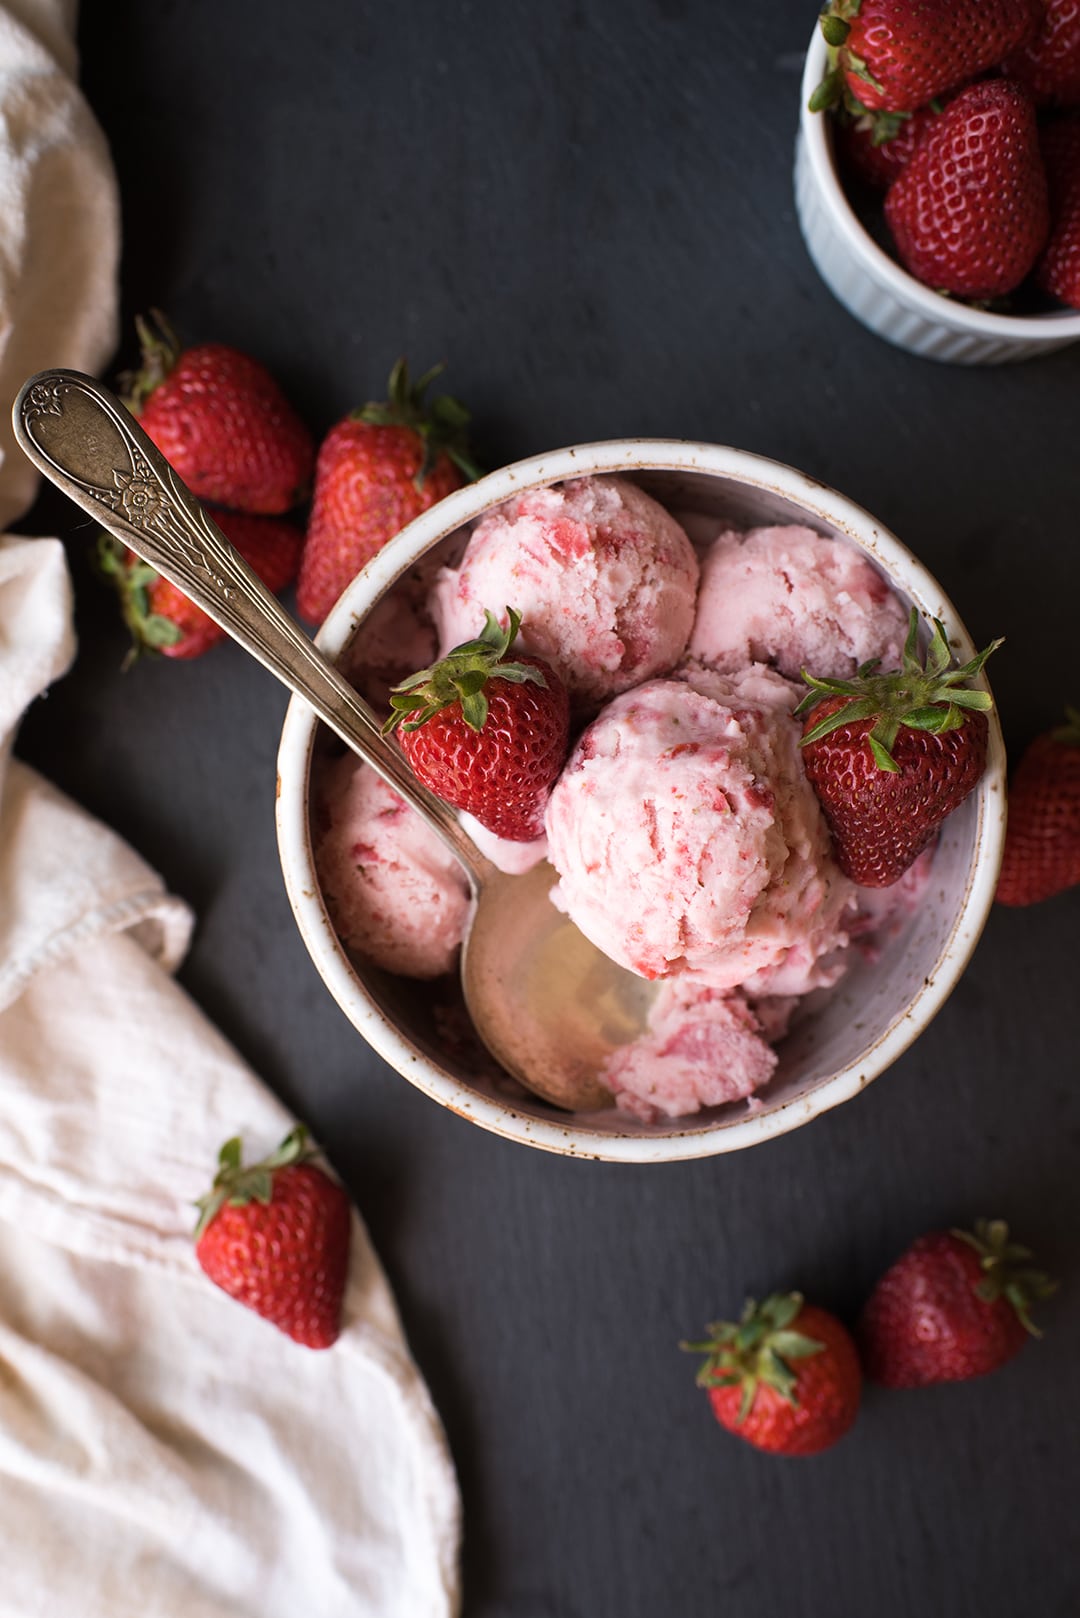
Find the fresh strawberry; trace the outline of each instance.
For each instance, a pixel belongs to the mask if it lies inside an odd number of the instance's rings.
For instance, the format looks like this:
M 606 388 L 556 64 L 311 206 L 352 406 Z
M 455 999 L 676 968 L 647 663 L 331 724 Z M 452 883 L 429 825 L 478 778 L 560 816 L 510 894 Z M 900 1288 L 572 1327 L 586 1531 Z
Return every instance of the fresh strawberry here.
M 996 892 L 997 901 L 1009 906 L 1024 906 L 1037 903 L 1080 884 L 1080 711 L 1068 708 L 1066 724 L 1036 738 L 1024 752 L 1010 783 L 1008 819 L 1003 859 Z
M 1046 0 L 1039 30 L 1026 44 L 1010 55 L 1003 65 L 1004 72 L 1024 84 L 1039 107 L 1057 105 L 1066 107 L 1080 105 L 1080 0 Z
M 199 1201 L 200 1217 L 195 1232 L 196 1258 L 215 1285 L 305 1346 L 326 1349 L 337 1339 L 347 1271 L 351 1223 L 350 1203 L 344 1190 L 313 1162 L 303 1126 L 297 1126 L 265 1161 L 245 1168 L 241 1162 L 241 1141 L 236 1137 L 222 1146 L 212 1191 Z
M 918 1238 L 877 1282 L 861 1314 L 857 1335 L 867 1376 L 890 1389 L 972 1379 L 993 1371 L 1014 1357 L 1030 1335 L 1039 1335 L 1030 1319 L 1030 1307 L 1055 1289 L 1048 1277 L 1030 1267 L 1030 1250 L 1009 1241 L 1005 1222 L 978 1220 L 974 1234 L 962 1230 L 936 1231 Z
M 109 534 L 101 534 L 96 555 L 99 570 L 113 585 L 119 595 L 123 616 L 133 639 L 129 660 L 147 652 L 177 659 L 194 659 L 225 638 L 225 631 L 178 589 Z M 284 519 L 252 516 L 223 509 L 212 509 L 209 514 L 270 591 L 275 594 L 286 588 L 296 576 L 303 540 L 301 530 Z
M 838 158 L 847 171 L 875 189 L 886 190 L 906 166 L 927 128 L 940 115 L 941 105 L 936 102 L 892 123 L 885 122 L 881 115 L 847 114 L 837 120 L 835 135 Z
M 1041 143 L 1049 190 L 1051 228 L 1046 248 L 1035 269 L 1035 279 L 1042 288 L 1072 307 L 1080 308 L 1080 112 L 1050 121 L 1041 132 Z
M 810 1455 L 830 1447 L 848 1431 L 857 1416 L 862 1379 L 855 1343 L 844 1325 L 828 1311 L 805 1303 L 800 1293 L 773 1294 L 760 1305 L 749 1299 L 739 1320 L 711 1323 L 705 1341 L 680 1344 L 684 1350 L 707 1355 L 696 1379 L 707 1390 L 714 1415 L 721 1425 L 758 1449 L 782 1455 Z
M 513 841 L 531 841 L 542 834 L 546 800 L 564 762 L 568 748 L 569 704 L 566 689 L 554 668 L 531 655 L 510 662 L 506 656 L 520 624 L 520 614 L 507 607 L 508 625 L 504 630 L 489 610 L 481 636 L 452 650 L 444 659 L 396 686 L 391 697 L 393 711 L 383 728 L 387 733 L 400 726 L 400 743 L 415 774 L 432 792 L 457 809 L 467 811 L 494 834 Z
M 933 289 L 973 300 L 989 300 L 1012 292 L 1031 270 L 1047 242 L 1050 222 L 1046 182 L 1033 103 L 1021 86 L 1006 80 L 989 80 L 967 87 L 947 107 L 926 131 L 911 159 L 885 195 L 885 213 L 901 262 L 912 275 Z
M 181 478 L 199 498 L 248 513 L 276 515 L 289 511 L 305 496 L 310 484 L 314 455 L 313 438 L 265 367 L 242 352 L 217 342 L 183 348 L 161 315 L 155 314 L 156 329 L 142 319 L 136 321 L 142 347 L 143 368 L 120 379 L 125 402 Z
M 864 666 L 851 681 L 803 676 L 811 689 L 795 711 L 805 719 L 802 742 L 804 766 L 829 822 L 837 864 L 854 882 L 867 887 L 887 887 L 898 880 L 930 842 L 938 826 L 972 791 L 985 769 L 990 695 L 964 684 L 977 676 L 1000 639 L 961 667 L 950 667 L 952 657 L 944 626 L 937 620 L 924 662 L 918 652 L 918 614 L 913 608 L 900 671 L 880 673 L 875 662 Z
M 322 442 L 317 457 L 314 492 L 297 592 L 297 605 L 301 616 L 311 623 L 320 623 L 351 579 L 410 521 L 479 473 L 469 457 L 465 438 L 469 414 L 457 400 L 443 394 L 427 405 L 423 395 L 443 366 L 434 368 L 411 384 L 404 359 L 392 369 L 386 403 L 369 403 L 337 423 Z
M 911 112 L 993 67 L 1032 37 L 1041 19 L 1043 0 L 832 0 L 821 16 L 821 28 L 829 47 L 829 70 L 810 103 L 815 111 L 843 100 L 869 111 Z

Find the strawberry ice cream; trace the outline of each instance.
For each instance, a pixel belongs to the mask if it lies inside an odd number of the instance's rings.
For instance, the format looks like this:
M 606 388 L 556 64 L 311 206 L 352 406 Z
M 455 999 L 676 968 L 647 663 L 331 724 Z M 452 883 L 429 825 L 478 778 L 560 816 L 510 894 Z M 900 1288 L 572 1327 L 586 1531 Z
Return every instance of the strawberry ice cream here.
M 798 746 L 800 728 L 791 716 L 799 696 L 793 684 L 758 664 L 732 676 L 689 667 L 678 677 L 649 682 L 612 701 L 584 733 L 553 791 L 546 816 L 550 860 L 561 876 L 552 899 L 610 957 L 648 979 L 692 971 L 715 989 L 731 989 L 755 977 L 764 993 L 804 992 L 816 961 L 846 944 L 843 916 L 852 907 L 853 889 L 831 860 L 828 833 L 816 798 L 802 770 Z M 776 982 L 794 955 L 794 987 Z
M 746 1099 L 768 1082 L 777 1066 L 777 1056 L 765 1038 L 762 1024 L 741 994 L 721 994 L 686 976 L 665 980 L 654 1003 L 647 1032 L 629 1044 L 616 1049 L 601 1076 L 623 1110 L 651 1124 L 660 1116 L 678 1117 L 692 1114 L 703 1108 Z
M 704 555 L 696 615 L 687 654 L 724 672 L 736 671 L 755 661 L 772 663 L 782 673 L 796 680 L 805 668 L 819 677 L 848 678 L 866 661 L 879 657 L 887 668 L 899 667 L 907 629 L 907 611 L 862 551 L 798 525 L 720 533 Z
M 561 675 L 576 706 L 588 708 L 675 665 L 684 652 L 691 629 L 698 578 L 698 559 L 684 530 L 664 508 L 625 478 L 596 477 L 531 491 L 487 514 L 473 531 L 460 566 L 439 574 L 428 603 L 439 634 L 440 655 L 479 633 L 488 607 L 505 623 L 507 606 L 523 615 L 517 648 L 548 660 Z
M 469 893 L 464 871 L 436 833 L 374 771 L 349 754 L 333 762 L 321 779 L 316 818 L 315 862 L 328 912 L 342 942 L 387 971 L 418 978 L 432 978 L 453 970 L 468 914 Z
M 703 564 L 679 523 L 627 478 L 597 476 L 527 493 L 480 519 L 458 565 L 405 583 L 401 612 L 386 604 L 372 638 L 361 637 L 353 673 L 382 679 L 411 644 L 419 667 L 422 637 L 435 634 L 441 654 L 478 634 L 487 608 L 523 614 L 517 648 L 550 660 L 566 682 L 584 728 L 553 789 L 545 820 L 546 841 L 506 845 L 463 816 L 466 830 L 503 870 L 524 870 L 546 855 L 559 874 L 552 900 L 610 957 L 659 985 L 646 1033 L 613 1054 L 601 1076 L 622 1110 L 648 1123 L 755 1097 L 778 1066 L 775 1050 L 805 995 L 838 982 L 856 950 L 869 956 L 907 923 L 925 888 L 930 856 L 886 897 L 868 896 L 839 872 L 819 803 L 804 771 L 794 710 L 803 693 L 799 672 L 844 678 L 872 658 L 897 667 L 907 632 L 907 611 L 857 547 L 795 525 L 696 536 Z M 454 969 L 469 910 L 466 879 L 442 843 L 373 772 L 347 756 L 326 772 L 316 858 L 328 907 L 345 944 L 392 972 L 427 978 Z

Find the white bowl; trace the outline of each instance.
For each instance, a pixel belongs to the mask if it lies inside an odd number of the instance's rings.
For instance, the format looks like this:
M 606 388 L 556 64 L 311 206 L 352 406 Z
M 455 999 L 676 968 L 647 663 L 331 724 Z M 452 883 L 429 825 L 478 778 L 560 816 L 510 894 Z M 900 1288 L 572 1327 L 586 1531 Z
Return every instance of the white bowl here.
M 1066 309 L 1015 316 L 990 313 L 946 298 L 917 281 L 875 243 L 849 205 L 835 167 L 831 117 L 809 111 L 809 100 L 827 68 L 827 46 L 817 26 L 805 62 L 794 180 L 797 215 L 807 250 L 823 281 L 842 304 L 871 331 L 895 345 L 923 357 L 957 364 L 988 365 L 1024 360 L 1055 351 L 1080 340 L 1080 311 Z
M 278 840 L 286 887 L 303 939 L 327 988 L 362 1035 L 391 1066 L 439 1103 L 503 1137 L 564 1154 L 641 1163 L 690 1158 L 747 1147 L 788 1131 L 857 1094 L 908 1047 L 943 1004 L 965 968 L 991 907 L 1000 859 L 1005 816 L 1004 753 L 996 718 L 991 714 L 988 767 L 978 788 L 944 826 L 926 896 L 908 931 L 872 966 L 859 958 L 825 1004 L 779 1046 L 780 1066 L 756 1108 L 741 1103 L 650 1127 L 611 1111 L 587 1116 L 562 1112 L 524 1093 L 507 1078 L 477 1076 L 481 1066 L 448 1054 L 428 1006 L 432 986 L 399 979 L 349 957 L 333 928 L 320 893 L 312 852 L 308 790 L 316 751 L 330 739 L 301 699 L 293 698 L 287 710 L 279 751 Z M 461 545 L 462 529 L 486 510 L 521 491 L 588 474 L 621 473 L 631 477 L 681 517 L 745 527 L 798 521 L 862 548 L 908 604 L 943 620 L 962 660 L 975 651 L 962 624 L 937 582 L 893 535 L 856 504 L 789 467 L 730 448 L 681 441 L 621 440 L 569 448 L 510 465 L 449 496 L 404 529 L 348 586 L 320 630 L 317 643 L 332 660 L 341 659 L 373 606 L 425 552 Z

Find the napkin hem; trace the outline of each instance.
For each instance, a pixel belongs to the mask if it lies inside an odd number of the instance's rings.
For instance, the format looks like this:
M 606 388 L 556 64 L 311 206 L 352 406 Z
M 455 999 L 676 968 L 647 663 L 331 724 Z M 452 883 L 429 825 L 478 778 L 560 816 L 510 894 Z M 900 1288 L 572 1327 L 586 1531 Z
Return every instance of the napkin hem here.
M 12 1003 L 41 969 L 55 966 L 98 937 L 117 932 L 129 932 L 148 955 L 170 973 L 174 972 L 186 954 L 194 923 L 193 913 L 183 901 L 167 893 L 158 885 L 153 885 L 97 909 L 88 911 L 47 939 L 27 955 L 0 969 L 0 1011 Z

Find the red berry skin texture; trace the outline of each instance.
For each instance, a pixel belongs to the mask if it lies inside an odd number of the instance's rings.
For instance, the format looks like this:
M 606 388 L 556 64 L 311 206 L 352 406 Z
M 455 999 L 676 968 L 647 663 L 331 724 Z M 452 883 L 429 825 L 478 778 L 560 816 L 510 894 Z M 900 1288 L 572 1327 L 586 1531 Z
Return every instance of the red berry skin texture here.
M 857 1330 L 866 1376 L 883 1386 L 898 1389 L 971 1379 L 994 1371 L 1016 1355 L 1030 1335 L 1004 1296 L 987 1303 L 975 1293 L 984 1275 L 976 1252 L 952 1232 L 943 1231 L 921 1236 L 879 1280 L 865 1306 Z
M 249 1201 L 242 1206 L 224 1203 L 195 1245 L 198 1262 L 209 1278 L 232 1298 L 263 1317 L 300 1344 L 315 1349 L 329 1348 L 340 1334 L 340 1317 L 348 1264 L 351 1215 L 347 1194 L 313 1163 L 300 1162 L 275 1171 L 270 1202 Z
M 410 426 L 377 425 L 349 416 L 334 426 L 319 447 L 312 504 L 297 589 L 297 609 L 306 622 L 320 624 L 348 583 L 409 522 L 464 483 L 464 476 L 443 450 L 417 482 L 427 452 L 421 435 Z
M 245 513 L 224 509 L 211 509 L 208 513 L 271 593 L 278 594 L 292 584 L 297 574 L 303 542 L 303 533 L 296 523 L 285 519 L 253 516 Z
M 1003 65 L 1004 72 L 1024 85 L 1040 108 L 1050 106 L 1070 107 L 1080 105 L 1080 0 L 1047 0 L 1038 32 L 1022 47 L 1010 55 Z
M 905 120 L 899 132 L 890 139 L 875 144 L 872 124 L 857 121 L 838 123 L 834 137 L 839 161 L 846 172 L 876 190 L 885 191 L 905 168 L 927 129 L 941 114 L 933 108 L 924 106 Z
M 886 195 L 884 212 L 902 264 L 917 280 L 934 289 L 967 299 L 986 300 L 1008 295 L 1027 277 L 1046 244 L 1050 226 L 1047 187 L 1033 103 L 1022 87 L 1004 80 L 988 80 L 964 89 L 929 127 L 913 155 Z
M 1000 63 L 1005 56 L 1031 38 L 1041 18 L 1041 0 L 862 0 L 839 58 L 842 65 L 852 56 L 863 62 L 877 86 L 850 68 L 846 73 L 847 88 L 855 99 L 868 110 L 912 111 Z
M 873 719 L 844 724 L 803 749 L 804 769 L 822 805 L 832 836 L 835 857 L 843 872 L 862 887 L 886 887 L 898 880 L 930 842 L 941 822 L 963 802 L 982 776 L 986 766 L 988 726 L 985 714 L 971 711 L 960 728 L 937 735 L 901 726 L 891 751 L 900 773 L 879 769 L 867 742 Z M 804 734 L 829 713 L 844 705 L 841 698 L 816 705 L 805 721 Z
M 465 723 L 457 702 L 440 710 L 416 729 L 398 731 L 401 745 L 415 774 L 432 792 L 457 809 L 468 811 L 495 835 L 514 841 L 531 841 L 544 833 L 544 814 L 550 790 L 566 758 L 569 731 L 569 701 L 565 686 L 551 667 L 536 657 L 520 656 L 513 661 L 540 668 L 547 684 L 513 683 L 492 674 L 485 687 L 489 713 L 479 733 Z
M 796 1406 L 763 1381 L 758 1385 L 751 1410 L 740 1424 L 738 1419 L 743 1393 L 738 1385 L 708 1388 L 708 1397 L 718 1423 L 759 1450 L 781 1455 L 814 1455 L 834 1445 L 852 1426 L 857 1416 L 861 1394 L 862 1374 L 855 1343 L 844 1325 L 828 1311 L 807 1303 L 793 1322 L 791 1328 L 823 1344 L 823 1351 L 792 1362 L 797 1366 Z
M 223 344 L 209 343 L 186 348 L 143 405 L 139 419 L 144 429 L 182 479 L 200 499 L 252 514 L 279 515 L 293 508 L 308 490 L 314 458 L 313 439 L 273 378 L 260 363 Z
M 1008 906 L 1025 906 L 1041 902 L 1080 884 L 1080 740 L 1060 740 L 1050 733 L 1036 738 L 1022 756 L 1010 783 L 1008 817 L 1004 853 L 996 893 L 997 901 Z
M 1071 307 L 1080 308 L 1080 111 L 1052 120 L 1045 125 L 1041 133 L 1041 146 L 1048 182 L 1051 225 L 1046 249 L 1036 267 L 1035 278 L 1041 288 Z

